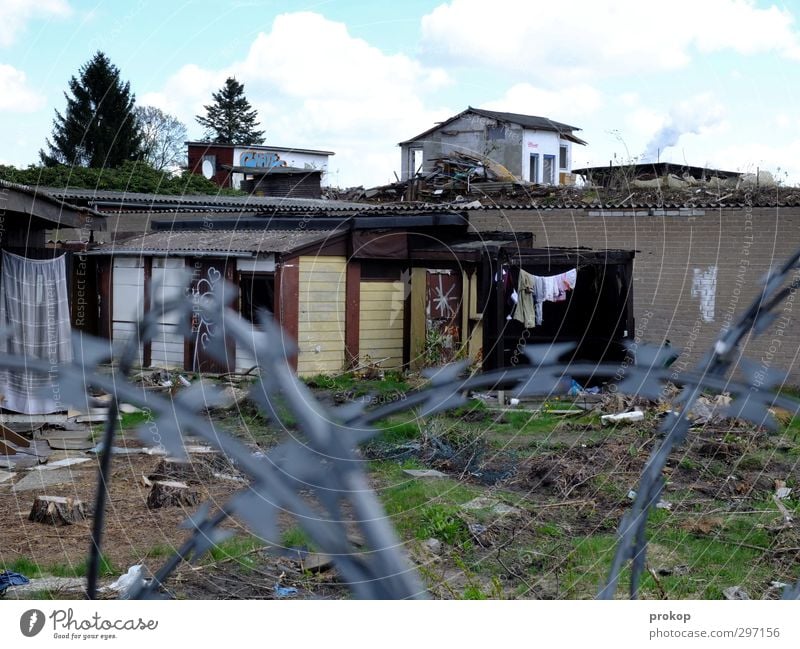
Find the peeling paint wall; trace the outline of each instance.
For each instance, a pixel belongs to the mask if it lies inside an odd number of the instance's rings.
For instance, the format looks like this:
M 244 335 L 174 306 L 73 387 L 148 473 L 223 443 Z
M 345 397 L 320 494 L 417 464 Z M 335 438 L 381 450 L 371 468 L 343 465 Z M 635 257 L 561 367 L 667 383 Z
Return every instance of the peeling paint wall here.
M 699 306 L 700 314 L 705 322 L 713 322 L 715 313 L 715 305 L 717 278 L 717 266 L 707 266 L 705 270 L 701 268 L 694 268 L 693 274 L 692 293 L 692 297 L 699 298 L 700 303 Z

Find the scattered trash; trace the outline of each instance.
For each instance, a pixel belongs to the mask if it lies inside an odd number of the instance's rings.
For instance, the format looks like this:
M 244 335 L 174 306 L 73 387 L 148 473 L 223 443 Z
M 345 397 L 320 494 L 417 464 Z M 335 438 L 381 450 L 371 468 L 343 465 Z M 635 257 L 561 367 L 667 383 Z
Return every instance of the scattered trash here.
M 6 570 L 0 573 L 0 596 L 4 595 L 8 587 L 29 584 L 30 580 L 22 574 Z
M 127 403 L 121 403 L 119 406 L 120 413 L 125 414 L 132 414 L 142 412 L 140 408 Z
M 749 600 L 751 599 L 748 593 L 739 586 L 734 586 L 723 589 L 723 594 L 724 598 L 728 600 Z
M 422 546 L 435 555 L 441 555 L 443 548 L 441 541 L 435 538 L 430 538 L 422 542 Z
M 178 380 L 181 385 L 185 387 L 189 387 L 191 386 L 191 382 L 185 377 L 182 375 L 178 375 Z
M 297 594 L 298 592 L 297 588 L 293 587 L 288 587 L 280 586 L 277 582 L 273 588 L 276 597 L 280 598 L 284 598 L 293 596 Z
M 448 478 L 447 474 L 437 470 L 431 469 L 420 470 L 412 469 L 405 469 L 403 472 L 408 475 L 418 478 Z
M 635 500 L 637 495 L 637 493 L 636 491 L 631 489 L 628 493 L 627 496 L 630 500 Z
M 793 489 L 786 487 L 786 482 L 779 480 L 775 480 L 775 497 L 781 500 L 787 499 L 790 495 Z
M 39 471 L 54 470 L 60 468 L 76 465 L 91 461 L 91 458 L 72 457 L 74 458 L 66 458 L 52 462 L 47 462 L 47 463 L 28 468 L 29 471 Z
M 520 405 L 520 399 L 515 397 L 513 397 L 509 399 L 509 405 L 513 406 L 517 406 Z
M 632 410 L 634 411 L 600 416 L 602 425 L 609 425 L 617 423 L 631 423 L 641 421 L 644 419 L 644 413 L 640 410 Z
M 661 509 L 671 510 L 672 508 L 672 503 L 671 503 L 667 501 L 661 500 L 656 504 L 656 508 Z
M 683 564 L 668 568 L 666 567 L 658 568 L 655 572 L 660 576 L 679 576 L 683 575 L 688 574 L 690 570 L 688 565 Z
M 484 525 L 479 523 L 469 523 L 468 528 L 469 532 L 478 540 L 482 535 L 486 533 L 488 528 Z
M 142 564 L 137 564 L 130 567 L 126 573 L 108 586 L 108 589 L 116 591 L 120 593 L 121 599 L 128 599 L 132 593 L 141 586 L 145 584 L 145 580 L 143 575 L 144 567 Z

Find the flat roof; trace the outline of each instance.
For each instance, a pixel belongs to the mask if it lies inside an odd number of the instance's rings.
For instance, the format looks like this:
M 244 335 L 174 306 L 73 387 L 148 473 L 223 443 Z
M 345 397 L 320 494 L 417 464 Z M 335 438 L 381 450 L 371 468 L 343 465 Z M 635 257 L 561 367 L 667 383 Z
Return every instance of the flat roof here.
M 314 244 L 323 242 L 332 237 L 337 237 L 342 233 L 333 231 L 290 229 L 283 230 L 271 229 L 215 229 L 169 230 L 155 231 L 113 243 L 102 244 L 94 248 L 90 254 L 97 255 L 152 256 L 190 256 L 196 252 L 209 253 L 217 253 L 221 256 L 239 256 L 250 257 L 260 253 L 285 253 Z
M 234 144 L 226 144 L 210 142 L 196 141 L 186 141 L 184 144 L 194 146 L 202 146 L 208 148 L 244 148 L 253 150 L 302 153 L 325 155 L 330 156 L 335 154 L 335 152 L 326 150 L 318 150 L 305 148 L 264 145 Z

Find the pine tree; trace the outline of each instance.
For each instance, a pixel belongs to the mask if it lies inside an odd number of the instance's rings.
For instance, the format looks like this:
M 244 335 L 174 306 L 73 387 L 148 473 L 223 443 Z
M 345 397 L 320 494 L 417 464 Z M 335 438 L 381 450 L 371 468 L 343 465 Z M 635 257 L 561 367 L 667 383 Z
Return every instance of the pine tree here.
M 206 128 L 205 139 L 216 143 L 229 144 L 261 144 L 264 140 L 264 131 L 258 131 L 257 111 L 253 109 L 244 95 L 244 85 L 229 77 L 220 91 L 212 94 L 215 104 L 205 106 L 206 116 L 196 116 L 196 121 Z
M 135 97 L 130 91 L 130 84 L 121 82 L 119 71 L 102 52 L 98 51 L 79 71 L 79 79 L 73 76 L 69 82 L 70 95 L 66 93 L 67 107 L 64 115 L 56 111 L 52 139 L 47 141 L 48 153 L 40 150 L 40 157 L 43 163 L 50 166 L 60 164 L 98 168 L 103 167 L 117 167 L 126 161 L 137 159 L 141 152 L 141 137 L 134 113 Z

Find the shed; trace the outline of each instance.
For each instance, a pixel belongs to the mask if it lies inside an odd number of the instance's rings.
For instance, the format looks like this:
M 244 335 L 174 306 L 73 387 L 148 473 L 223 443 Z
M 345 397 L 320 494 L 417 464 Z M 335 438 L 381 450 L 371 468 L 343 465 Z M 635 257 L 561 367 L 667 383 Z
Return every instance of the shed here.
M 91 209 L 80 208 L 55 198 L 32 187 L 0 181 L 0 248 L 2 252 L 2 268 L 0 272 L 0 327 L 11 333 L 0 342 L 0 352 L 36 357 L 56 362 L 72 359 L 71 326 L 83 327 L 92 319 L 94 287 L 83 249 L 93 238 L 94 231 L 105 229 L 105 217 Z M 50 378 L 27 373 L 2 371 L 0 375 L 0 404 L 2 408 L 30 414 L 42 414 L 66 409 L 55 386 L 47 395 Z M 80 232 L 80 240 L 70 247 L 48 247 L 46 231 L 63 227 Z

